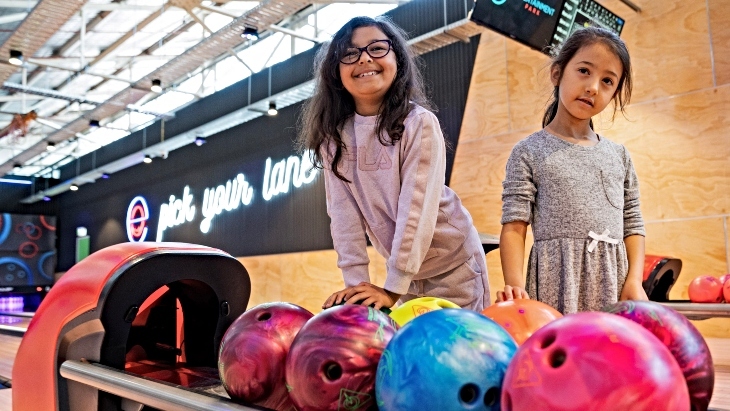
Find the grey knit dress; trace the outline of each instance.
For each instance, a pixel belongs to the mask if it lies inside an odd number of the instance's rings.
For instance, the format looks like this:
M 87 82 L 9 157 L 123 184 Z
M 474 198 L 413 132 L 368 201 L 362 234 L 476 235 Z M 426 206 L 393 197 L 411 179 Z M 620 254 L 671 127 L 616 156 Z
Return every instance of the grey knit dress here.
M 646 235 L 639 206 L 638 180 L 628 152 L 625 147 L 601 137 L 597 144 L 591 147 L 572 144 L 542 129 L 519 142 L 513 149 L 507 164 L 502 196 L 503 204 L 502 224 L 517 221 L 531 223 L 535 242 L 529 256 L 526 290 L 530 297 L 550 305 L 565 314 L 581 311 L 594 311 L 618 300 L 627 275 L 628 265 L 624 238 L 631 235 Z

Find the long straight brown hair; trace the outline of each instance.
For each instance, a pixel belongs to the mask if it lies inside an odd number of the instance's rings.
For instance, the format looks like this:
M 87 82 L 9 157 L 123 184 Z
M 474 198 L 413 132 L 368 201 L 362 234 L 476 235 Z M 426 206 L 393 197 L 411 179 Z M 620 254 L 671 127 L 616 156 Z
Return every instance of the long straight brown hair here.
M 632 75 L 631 62 L 628 50 L 624 42 L 614 32 L 598 27 L 587 27 L 578 30 L 569 36 L 562 46 L 552 50 L 552 56 L 551 70 L 556 67 L 559 69 L 561 81 L 566 66 L 573 57 L 581 48 L 597 43 L 605 44 L 619 59 L 623 68 L 617 87 L 613 97 L 614 102 L 613 121 L 617 108 L 625 115 L 625 106 L 629 104 L 632 91 Z M 549 103 L 543 118 L 542 127 L 547 126 L 556 116 L 559 104 L 559 86 L 555 86 Z M 592 119 L 589 124 L 593 130 Z
M 392 52 L 396 55 L 397 71 L 394 81 L 385 95 L 379 111 L 376 128 L 379 141 L 384 145 L 392 145 L 401 139 L 404 129 L 404 121 L 415 103 L 429 109 L 433 109 L 425 94 L 422 76 L 419 67 L 421 63 L 411 50 L 406 40 L 407 36 L 405 32 L 386 17 L 354 17 L 339 30 L 330 42 L 322 45 L 315 58 L 314 74 L 315 78 L 315 93 L 304 105 L 300 119 L 300 128 L 298 144 L 300 150 L 311 150 L 312 162 L 316 168 L 322 168 L 324 164 L 323 150 L 328 150 L 333 143 L 335 150 L 330 166 L 336 176 L 342 180 L 349 182 L 337 169 L 342 157 L 342 151 L 347 149 L 341 137 L 340 131 L 346 120 L 355 113 L 355 103 L 351 94 L 344 88 L 339 71 L 340 58 L 351 44 L 353 32 L 360 27 L 376 27 L 383 32 L 392 43 Z

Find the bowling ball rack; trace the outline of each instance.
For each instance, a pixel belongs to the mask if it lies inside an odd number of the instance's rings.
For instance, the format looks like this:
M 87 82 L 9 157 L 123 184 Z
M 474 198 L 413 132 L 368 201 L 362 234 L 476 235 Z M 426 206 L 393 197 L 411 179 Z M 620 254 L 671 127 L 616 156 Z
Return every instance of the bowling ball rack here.
M 660 303 L 666 306 L 673 309 L 691 320 L 703 320 L 711 318 L 730 318 L 730 304 L 722 303 L 713 304 L 703 303 L 692 303 L 688 301 L 672 301 Z

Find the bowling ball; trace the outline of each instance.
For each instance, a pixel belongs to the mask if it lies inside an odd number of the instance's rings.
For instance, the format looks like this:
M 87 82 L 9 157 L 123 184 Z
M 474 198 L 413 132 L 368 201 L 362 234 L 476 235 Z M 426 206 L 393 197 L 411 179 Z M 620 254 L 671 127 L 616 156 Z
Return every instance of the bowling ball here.
M 723 294 L 725 301 L 730 302 L 730 281 L 726 281 L 723 286 Z
M 329 308 L 316 315 L 304 325 L 292 343 L 286 362 L 286 378 L 290 397 L 299 411 L 329 410 L 333 411 L 346 410 L 351 411 L 376 409 L 375 400 L 375 378 L 377 366 L 384 349 L 395 333 L 398 326 L 385 314 L 370 307 L 358 305 L 342 305 Z
M 692 411 L 707 411 L 714 387 L 714 368 L 712 358 L 707 344 L 697 329 L 682 315 L 670 308 L 655 302 L 647 301 L 622 301 L 604 308 L 603 311 L 619 315 L 641 325 L 659 339 L 669 350 L 676 360 L 683 373 L 689 392 Z
M 430 297 L 420 297 L 408 301 L 396 308 L 390 313 L 390 317 L 401 326 L 403 326 L 414 318 L 421 315 L 434 310 L 438 310 L 446 308 L 451 308 L 460 309 L 461 307 L 454 303 L 445 299 Z
M 509 363 L 518 348 L 513 339 L 502 327 L 492 320 L 469 310 L 444 309 L 432 311 L 415 318 L 398 331 L 388 345 L 378 364 L 376 387 L 377 403 L 380 411 L 436 410 L 440 411 L 463 410 L 499 410 L 502 381 Z
M 387 315 L 390 315 L 392 311 L 390 308 L 386 307 L 382 307 L 381 306 L 380 311 Z M 346 301 L 347 300 L 343 300 L 339 303 L 336 303 L 332 306 L 336 306 L 345 305 Z M 370 307 L 374 308 L 374 304 L 371 304 Z
M 482 311 L 483 315 L 493 320 L 503 327 L 514 339 L 519 346 L 536 331 L 543 326 L 554 320 L 563 316 L 562 314 L 550 306 L 537 300 L 527 299 L 517 299 L 495 303 Z
M 720 303 L 724 300 L 723 293 L 723 285 L 717 277 L 706 275 L 696 277 L 689 285 L 688 290 L 689 297 L 692 302 L 701 303 Z
M 611 411 L 620 410 L 643 411 L 687 411 L 690 403 L 687 386 L 679 366 L 667 348 L 647 330 L 632 321 L 619 316 L 601 312 L 583 312 L 562 317 L 542 327 L 520 346 L 506 373 L 501 403 L 503 410 L 516 411 Z
M 227 330 L 221 342 L 218 365 L 220 376 L 224 387 L 232 399 L 278 410 L 289 410 L 292 406 L 285 384 L 284 376 L 285 360 L 291 344 L 299 330 L 314 315 L 305 309 L 296 305 L 282 302 L 259 304 L 238 317 Z
M 719 281 L 724 285 L 730 277 L 730 273 L 726 274 L 724 274 L 719 277 Z

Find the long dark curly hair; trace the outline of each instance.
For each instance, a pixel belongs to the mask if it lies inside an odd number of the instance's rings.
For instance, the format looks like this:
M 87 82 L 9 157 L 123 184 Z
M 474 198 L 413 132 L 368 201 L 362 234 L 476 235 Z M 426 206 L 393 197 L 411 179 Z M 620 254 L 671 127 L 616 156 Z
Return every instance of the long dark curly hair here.
M 551 68 L 555 67 L 559 69 L 561 79 L 567 65 L 576 53 L 583 47 L 598 43 L 608 46 L 621 62 L 623 69 L 613 98 L 614 102 L 613 120 L 618 109 L 625 114 L 625 106 L 629 104 L 632 92 L 632 75 L 631 62 L 628 50 L 624 42 L 614 32 L 598 27 L 586 27 L 576 31 L 564 42 L 562 46 L 551 50 L 552 59 Z M 559 87 L 555 86 L 551 99 L 543 118 L 543 127 L 547 126 L 556 116 L 559 104 Z M 589 124 L 593 130 L 592 119 Z
M 347 148 L 342 140 L 340 132 L 346 120 L 355 113 L 355 102 L 350 93 L 344 88 L 339 71 L 340 58 L 348 47 L 352 47 L 351 41 L 354 30 L 363 27 L 376 27 L 383 32 L 392 43 L 392 51 L 396 55 L 397 71 L 393 83 L 385 95 L 379 111 L 376 127 L 378 137 L 382 145 L 392 145 L 402 138 L 404 127 L 404 121 L 415 103 L 433 111 L 432 106 L 426 96 L 420 67 L 421 61 L 411 50 L 406 40 L 407 34 L 387 17 L 381 16 L 375 18 L 365 17 L 354 17 L 337 32 L 329 43 L 323 44 L 317 53 L 314 66 L 315 86 L 314 95 L 304 105 L 300 118 L 300 128 L 298 144 L 300 150 L 311 150 L 312 164 L 318 168 L 323 168 L 324 162 L 323 152 L 334 142 L 335 151 L 330 166 L 336 176 L 342 180 L 349 182 L 337 169 L 342 157 L 342 151 Z

